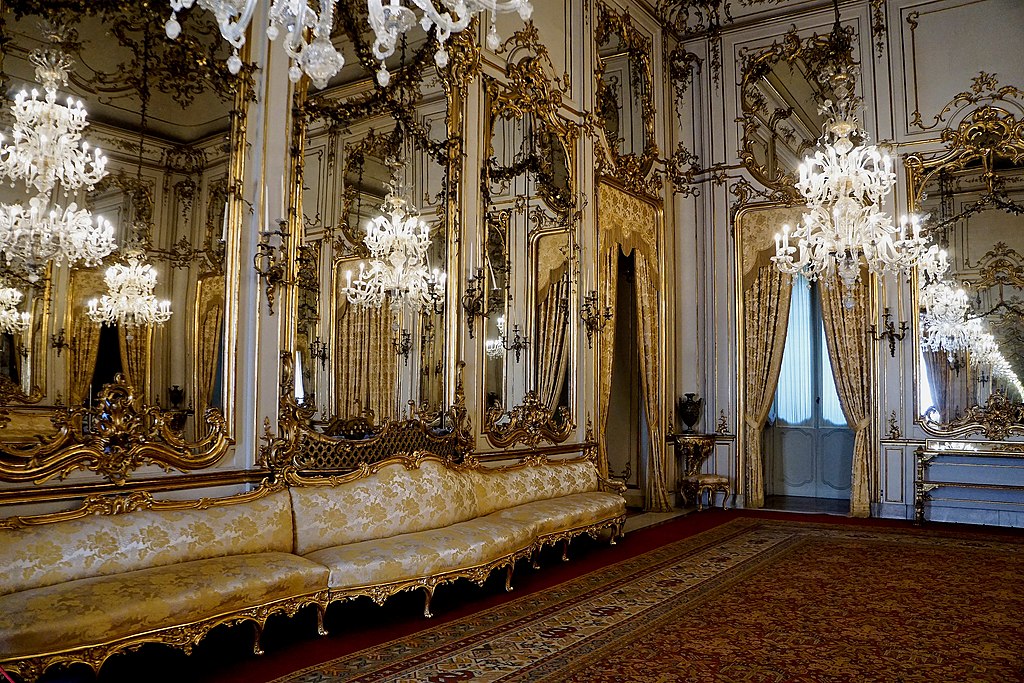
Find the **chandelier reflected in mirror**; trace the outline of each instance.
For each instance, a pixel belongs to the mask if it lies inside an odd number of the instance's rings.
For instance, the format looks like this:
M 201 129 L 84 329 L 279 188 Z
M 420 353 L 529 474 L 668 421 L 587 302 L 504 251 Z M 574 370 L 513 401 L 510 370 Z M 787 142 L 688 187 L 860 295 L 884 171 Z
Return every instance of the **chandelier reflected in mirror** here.
M 81 262 L 88 266 L 96 265 L 115 248 L 113 225 L 72 201 L 63 204 L 58 197 L 65 199 L 79 190 L 91 190 L 106 174 L 106 158 L 98 148 L 91 148 L 82 138 L 82 132 L 88 124 L 84 104 L 69 97 L 65 103 L 58 102 L 57 88 L 67 84 L 71 59 L 57 48 L 41 48 L 30 53 L 29 59 L 35 68 L 36 79 L 44 88 L 41 98 L 38 89 L 18 92 L 11 108 L 14 118 L 9 143 L 0 136 L 0 177 L 8 178 L 13 188 L 19 181 L 32 196 L 27 203 L 0 204 L 0 247 L 7 265 L 24 271 L 28 280 L 34 282 L 43 275 L 47 263 L 75 265 Z M 60 40 L 59 32 L 49 27 L 43 29 L 54 43 Z
M 88 301 L 88 316 L 94 322 L 106 325 L 116 325 L 130 336 L 135 328 L 153 325 L 161 325 L 171 317 L 171 302 L 166 300 L 158 301 L 153 292 L 157 279 L 157 274 L 151 264 L 145 262 L 145 252 L 140 249 L 128 249 L 125 254 L 126 264 L 116 263 L 108 268 L 104 277 L 108 293 L 99 298 Z
M 392 309 L 408 308 L 413 311 L 438 308 L 443 301 L 446 274 L 435 267 L 432 271 L 428 263 L 428 252 L 431 244 L 429 227 L 399 190 L 400 185 L 396 176 L 382 205 L 382 215 L 376 216 L 367 223 L 364 241 L 370 255 L 369 264 L 360 263 L 358 278 L 353 282 L 351 270 L 346 273 L 346 285 L 342 290 L 349 302 L 368 308 L 380 308 L 387 302 Z
M 835 23 L 829 38 L 830 58 L 818 77 L 822 85 L 835 99 L 824 99 L 818 113 L 830 117 L 817 151 L 800 165 L 796 188 L 805 200 L 807 210 L 794 228 L 787 225 L 775 237 L 775 255 L 772 260 L 783 274 L 803 274 L 809 281 L 820 280 L 827 286 L 837 274 L 844 287 L 844 303 L 848 308 L 854 305 L 853 290 L 863 267 L 876 274 L 907 274 L 924 253 L 928 241 L 921 235 L 920 222 L 916 217 L 904 218 L 897 227 L 881 206 L 897 181 L 890 156 L 874 145 L 866 144 L 868 137 L 856 115 L 862 99 L 854 94 L 860 66 L 853 61 L 850 34 L 840 26 L 838 6 L 835 2 Z
M 0 287 L 0 332 L 12 334 L 24 332 L 30 327 L 30 314 L 26 312 L 19 312 L 18 307 L 23 298 L 22 292 L 17 289 L 9 287 Z
M 381 62 L 376 80 L 385 87 L 391 78 L 383 60 L 394 53 L 400 37 L 418 23 L 425 32 L 432 33 L 439 44 L 434 60 L 440 68 L 448 62 L 446 43 L 451 34 L 465 30 L 475 15 L 488 10 L 491 14 L 491 23 L 487 36 L 488 45 L 495 50 L 500 42 L 493 17 L 496 13 L 518 12 L 524 21 L 532 15 L 530 0 L 442 0 L 443 11 L 439 11 L 431 0 L 390 0 L 386 4 L 381 0 L 367 0 L 369 22 L 374 32 L 373 56 Z M 319 12 L 306 0 L 272 0 L 269 7 L 267 35 L 273 41 L 282 32 L 286 33 L 283 46 L 290 59 L 289 78 L 296 83 L 306 73 L 318 88 L 326 87 L 328 80 L 344 66 L 345 59 L 330 40 L 337 0 L 321 0 L 317 5 Z M 169 0 L 171 16 L 164 27 L 169 38 L 176 39 L 182 31 L 176 14 L 195 5 L 214 14 L 222 36 L 234 50 L 227 63 L 231 73 L 238 74 L 242 64 L 238 50 L 245 44 L 247 29 L 256 10 L 261 4 L 259 0 Z

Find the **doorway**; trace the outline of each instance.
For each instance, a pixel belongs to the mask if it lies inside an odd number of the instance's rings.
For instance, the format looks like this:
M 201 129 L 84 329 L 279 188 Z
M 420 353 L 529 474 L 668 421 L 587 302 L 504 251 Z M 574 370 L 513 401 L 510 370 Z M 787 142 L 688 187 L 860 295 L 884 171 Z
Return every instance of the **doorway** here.
M 854 434 L 847 424 L 839 400 L 825 338 L 818 285 L 800 276 L 794 279 L 783 361 L 774 401 L 764 435 L 765 471 L 765 508 L 843 514 L 848 512 L 851 489 Z
M 610 476 L 625 481 L 627 488 L 625 495 L 628 507 L 645 508 L 646 468 L 649 455 L 648 432 L 645 418 L 639 360 L 637 307 L 635 275 L 635 250 L 627 256 L 619 248 L 617 259 L 617 286 L 615 294 L 614 345 L 608 422 L 606 436 Z

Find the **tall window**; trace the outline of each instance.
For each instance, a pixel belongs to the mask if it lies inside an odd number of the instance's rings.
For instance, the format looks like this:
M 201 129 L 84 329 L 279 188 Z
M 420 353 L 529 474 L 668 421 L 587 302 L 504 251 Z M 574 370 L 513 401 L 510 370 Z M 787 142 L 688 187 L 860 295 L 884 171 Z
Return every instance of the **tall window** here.
M 809 283 L 802 275 L 794 278 L 784 354 L 773 412 L 777 421 L 791 425 L 810 426 L 846 426 L 846 421 L 841 408 L 826 344 L 821 316 L 820 294 L 816 283 Z

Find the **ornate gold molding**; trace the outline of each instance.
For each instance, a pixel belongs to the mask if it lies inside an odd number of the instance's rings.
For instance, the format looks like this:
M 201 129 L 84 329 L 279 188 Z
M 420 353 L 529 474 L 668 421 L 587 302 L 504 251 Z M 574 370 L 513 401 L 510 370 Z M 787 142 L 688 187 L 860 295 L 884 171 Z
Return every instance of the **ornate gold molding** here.
M 604 127 L 594 114 L 589 115 L 590 133 L 603 142 L 603 154 L 596 154 L 597 171 L 599 175 L 613 178 L 632 190 L 646 196 L 658 196 L 661 182 L 659 174 L 651 175 L 651 171 L 660 154 L 656 139 L 656 113 L 653 95 L 654 90 L 652 41 L 643 35 L 634 27 L 628 10 L 620 14 L 599 0 L 596 5 L 597 11 L 597 23 L 595 29 L 595 42 L 598 47 L 613 35 L 618 35 L 622 46 L 628 52 L 631 63 L 631 77 L 635 82 L 630 85 L 640 99 L 640 113 L 643 129 L 643 148 L 640 153 L 622 154 L 615 141 L 608 140 Z M 594 71 L 597 83 L 596 92 L 600 94 L 607 88 L 604 77 L 606 67 L 604 62 L 599 56 Z
M 1014 434 L 1024 434 L 1024 404 L 1012 402 L 1005 394 L 996 392 L 991 394 L 984 405 L 971 406 L 959 417 L 944 423 L 934 422 L 926 415 L 921 418 L 923 427 L 929 432 L 949 436 L 962 436 L 981 432 L 989 439 L 1002 440 Z
M 464 362 L 457 367 L 455 401 L 449 409 L 432 412 L 418 409 L 412 404 L 412 414 L 408 419 L 384 421 L 375 425 L 366 419 L 360 424 L 365 431 L 358 437 L 351 429 L 344 435 L 329 435 L 317 430 L 311 420 L 316 411 L 315 407 L 297 403 L 294 398 L 294 366 L 291 354 L 285 353 L 282 358 L 278 424 L 282 436 L 275 436 L 266 425 L 259 452 L 258 464 L 275 472 L 326 473 L 354 471 L 356 476 L 366 468 L 403 454 L 432 454 L 454 462 L 461 460 L 470 449 L 471 432 L 463 384 Z
M 121 374 L 116 376 L 115 382 L 104 386 L 94 406 L 58 407 L 51 419 L 58 433 L 48 441 L 29 443 L 0 443 L 0 481 L 42 483 L 55 477 L 62 479 L 75 470 L 90 470 L 115 483 L 124 483 L 134 470 L 146 465 L 156 465 L 165 470 L 189 471 L 209 467 L 220 460 L 232 443 L 223 415 L 216 408 L 207 408 L 203 423 L 209 427 L 208 433 L 198 442 L 187 441 L 171 426 L 175 411 L 165 411 L 158 406 L 145 404 Z
M 506 413 L 501 406 L 490 406 L 485 413 L 483 428 L 490 443 L 498 447 L 505 448 L 520 443 L 535 449 L 542 440 L 557 444 L 566 441 L 575 430 L 576 426 L 567 407 L 561 406 L 553 411 L 531 390 L 526 393 L 521 404 L 512 408 Z

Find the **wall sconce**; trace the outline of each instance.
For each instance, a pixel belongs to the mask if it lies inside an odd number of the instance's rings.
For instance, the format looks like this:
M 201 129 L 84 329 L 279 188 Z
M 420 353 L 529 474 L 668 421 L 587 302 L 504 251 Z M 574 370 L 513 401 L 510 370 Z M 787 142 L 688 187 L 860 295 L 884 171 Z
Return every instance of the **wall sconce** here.
M 326 363 L 329 357 L 328 345 L 321 340 L 317 335 L 309 346 L 309 355 L 315 360 L 319 360 L 321 365 L 322 370 L 326 370 Z
M 178 385 L 173 385 L 167 389 L 172 408 L 177 409 L 183 401 L 184 397 L 184 390 Z
M 896 341 L 902 341 L 905 337 L 907 332 L 908 324 L 906 320 L 899 323 L 899 332 L 897 332 L 894 324 L 891 319 L 890 309 L 885 307 L 883 317 L 883 330 L 880 334 L 874 324 L 870 326 L 868 332 L 870 337 L 876 341 L 888 340 L 891 355 L 894 359 L 896 355 Z
M 289 233 L 284 230 L 287 224 L 286 220 L 279 220 L 279 230 L 260 232 L 260 241 L 256 244 L 257 249 L 253 259 L 253 265 L 259 277 L 266 280 L 266 293 L 270 314 L 274 313 L 274 299 L 277 286 L 288 282 L 287 275 L 288 271 L 286 262 L 287 256 L 287 240 Z M 280 237 L 280 244 L 276 247 L 270 243 L 270 239 L 275 236 Z
M 513 336 L 511 344 L 509 341 L 509 337 L 506 335 L 501 338 L 502 343 L 506 350 L 515 352 L 516 363 L 520 362 L 521 353 L 528 348 L 530 344 L 530 340 L 521 334 L 520 328 L 518 324 L 513 324 Z
M 397 355 L 402 356 L 404 360 L 404 364 L 407 365 L 412 348 L 411 333 L 407 330 L 403 329 L 400 333 L 400 335 L 393 339 L 393 345 Z
M 596 290 L 591 290 L 588 294 L 584 296 L 583 303 L 581 307 L 581 317 L 584 324 L 587 336 L 588 349 L 592 349 L 592 342 L 594 334 L 601 331 L 607 321 L 611 319 L 613 315 L 611 307 L 606 305 L 602 311 L 598 301 L 598 294 Z
M 65 335 L 65 329 L 61 328 L 58 335 L 51 335 L 51 347 L 57 349 L 57 356 L 59 357 L 64 348 L 74 351 L 76 346 L 74 340 L 67 341 Z
M 474 336 L 474 318 L 485 315 L 484 304 L 484 271 L 482 267 L 478 267 L 473 275 L 468 278 L 466 289 L 462 297 L 462 306 L 466 314 L 469 336 L 472 340 Z

